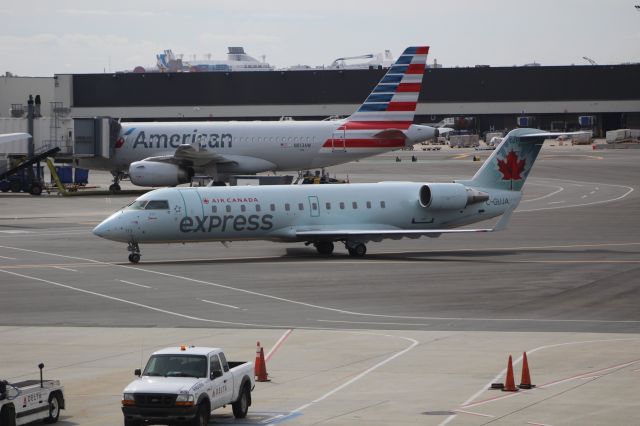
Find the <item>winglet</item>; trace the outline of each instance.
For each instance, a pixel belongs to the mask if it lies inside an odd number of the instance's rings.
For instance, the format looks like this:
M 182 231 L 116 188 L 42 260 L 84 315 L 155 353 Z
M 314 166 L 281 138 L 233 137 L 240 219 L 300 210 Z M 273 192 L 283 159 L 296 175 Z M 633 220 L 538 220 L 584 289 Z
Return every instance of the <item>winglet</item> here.
M 518 204 L 516 204 L 511 207 L 510 207 L 504 212 L 499 220 L 491 231 L 492 232 L 505 230 L 513 212 L 516 208 Z

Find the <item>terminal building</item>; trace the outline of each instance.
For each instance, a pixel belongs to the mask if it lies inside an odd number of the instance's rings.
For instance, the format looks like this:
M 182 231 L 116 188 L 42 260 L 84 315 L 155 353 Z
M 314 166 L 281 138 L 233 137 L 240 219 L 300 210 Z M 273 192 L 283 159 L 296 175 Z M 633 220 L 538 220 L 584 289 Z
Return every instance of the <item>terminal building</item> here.
M 51 118 L 46 139 L 70 146 L 74 144 L 76 131 L 85 133 L 81 118 L 110 117 L 126 121 L 213 120 L 276 120 L 284 116 L 298 120 L 321 119 L 333 116 L 346 116 L 355 111 L 386 71 L 379 66 L 368 69 L 330 69 L 280 70 L 257 72 L 153 72 L 86 74 L 59 74 L 49 78 L 0 77 L 0 117 L 5 117 L 1 132 L 24 130 L 6 124 L 7 117 L 23 117 L 28 94 L 41 94 L 43 116 Z M 640 64 L 623 65 L 538 66 L 508 67 L 428 68 L 425 72 L 415 123 L 438 123 L 447 118 L 464 122 L 468 130 L 477 133 L 525 126 L 558 131 L 584 129 L 593 129 L 595 137 L 603 137 L 607 130 L 640 127 Z

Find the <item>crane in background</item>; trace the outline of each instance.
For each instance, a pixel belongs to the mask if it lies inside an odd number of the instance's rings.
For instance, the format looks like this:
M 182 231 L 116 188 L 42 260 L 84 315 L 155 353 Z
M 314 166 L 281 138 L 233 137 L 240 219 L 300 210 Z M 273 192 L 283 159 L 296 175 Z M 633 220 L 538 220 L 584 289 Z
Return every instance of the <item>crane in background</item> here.
M 598 65 L 597 62 L 590 58 L 586 56 L 583 56 L 583 59 L 588 62 L 592 65 Z

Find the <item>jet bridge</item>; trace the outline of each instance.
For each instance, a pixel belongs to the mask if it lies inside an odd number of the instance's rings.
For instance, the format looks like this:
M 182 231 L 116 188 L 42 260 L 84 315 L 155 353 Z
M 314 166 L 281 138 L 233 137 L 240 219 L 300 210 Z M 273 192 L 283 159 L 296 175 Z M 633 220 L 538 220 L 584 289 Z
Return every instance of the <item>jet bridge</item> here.
M 92 118 L 74 118 L 74 157 L 99 157 L 107 159 L 111 158 L 115 152 L 115 144 L 120 134 L 121 126 L 117 120 L 109 117 L 96 117 Z

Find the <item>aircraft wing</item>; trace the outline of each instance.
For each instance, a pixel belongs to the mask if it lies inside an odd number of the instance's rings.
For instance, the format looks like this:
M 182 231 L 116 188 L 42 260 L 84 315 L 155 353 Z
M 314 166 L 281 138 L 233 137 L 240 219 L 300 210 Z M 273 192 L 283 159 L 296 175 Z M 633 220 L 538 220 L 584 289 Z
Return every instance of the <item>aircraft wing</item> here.
M 467 228 L 457 229 L 336 229 L 300 230 L 296 231 L 296 237 L 311 239 L 327 239 L 340 240 L 359 237 L 369 240 L 380 240 L 385 238 L 398 239 L 406 237 L 411 238 L 418 238 L 422 236 L 438 237 L 442 234 L 453 234 L 474 233 L 491 232 L 500 231 L 505 229 L 517 205 L 514 205 L 505 211 L 493 228 L 483 228 L 471 229 Z
M 22 140 L 27 140 L 27 139 L 32 136 L 28 133 L 10 133 L 6 134 L 0 134 L 0 143 L 11 142 Z
M 422 236 L 437 237 L 445 233 L 465 233 L 492 232 L 494 229 L 414 229 L 408 230 L 398 229 L 386 230 L 366 229 L 337 229 L 335 230 L 306 230 L 296 231 L 296 237 L 311 239 L 327 239 L 340 240 L 354 238 L 363 238 L 369 240 L 378 240 L 386 238 L 397 239 L 406 237 L 411 238 L 417 238 Z
M 234 162 L 234 160 L 228 159 L 222 155 L 206 149 L 198 150 L 193 146 L 188 144 L 180 144 L 173 155 L 158 156 L 145 158 L 145 161 L 165 162 L 196 167 L 205 167 L 212 164 Z

